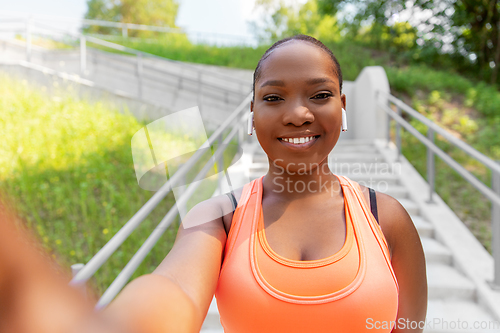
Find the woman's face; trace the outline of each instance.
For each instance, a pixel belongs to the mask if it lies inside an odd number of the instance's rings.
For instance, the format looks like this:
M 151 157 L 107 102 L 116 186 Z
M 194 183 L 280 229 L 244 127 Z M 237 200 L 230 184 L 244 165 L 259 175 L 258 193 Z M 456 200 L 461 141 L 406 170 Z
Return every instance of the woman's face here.
M 337 142 L 341 126 L 341 110 L 345 105 L 345 96 L 339 92 L 339 81 L 334 69 L 334 64 L 329 55 L 318 47 L 306 42 L 298 41 L 291 41 L 275 49 L 263 63 L 261 69 L 261 76 L 255 83 L 255 95 L 251 108 L 254 113 L 255 130 L 260 144 L 270 159 L 276 165 L 291 171 L 309 170 L 327 162 L 326 158 Z M 299 139 L 299 143 L 292 143 L 293 139 Z

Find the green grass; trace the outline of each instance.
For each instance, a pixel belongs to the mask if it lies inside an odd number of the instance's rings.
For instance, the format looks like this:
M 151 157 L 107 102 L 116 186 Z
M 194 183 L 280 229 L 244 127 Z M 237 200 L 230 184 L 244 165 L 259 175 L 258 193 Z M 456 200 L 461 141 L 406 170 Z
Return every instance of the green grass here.
M 31 42 L 34 45 L 42 47 L 50 50 L 73 49 L 76 45 L 75 41 L 66 40 L 65 42 L 55 40 L 49 37 L 46 37 L 42 35 L 33 35 Z M 25 37 L 16 34 L 15 38 L 20 41 L 24 42 L 26 41 Z
M 136 178 L 130 144 L 132 136 L 145 125 L 130 115 L 123 114 L 101 103 L 94 103 L 73 99 L 63 91 L 51 97 L 26 83 L 0 76 L 0 128 L 3 138 L 0 148 L 0 191 L 25 222 L 29 229 L 33 230 L 45 249 L 58 262 L 66 268 L 75 263 L 86 263 L 138 210 L 154 193 L 139 188 Z M 96 274 L 90 283 L 99 294 L 109 285 L 174 203 L 174 197 L 171 192 Z M 134 275 L 138 276 L 152 271 L 161 261 L 173 245 L 178 225 L 176 221 L 165 233 Z M 169 134 L 163 134 L 171 149 L 196 148 L 195 143 Z M 210 197 L 217 182 L 212 181 L 213 187 L 207 186 L 197 193 L 197 201 Z M 234 149 L 224 156 L 226 160 L 231 160 Z
M 248 46 L 217 46 L 202 44 L 192 44 L 185 35 L 177 34 L 165 34 L 153 40 L 139 39 L 132 39 L 119 37 L 107 38 L 103 35 L 101 38 L 120 45 L 170 59 L 187 62 L 247 69 L 255 69 L 258 61 L 268 46 L 260 46 L 255 48 Z M 91 43 L 89 43 L 90 46 L 112 52 L 120 52 Z

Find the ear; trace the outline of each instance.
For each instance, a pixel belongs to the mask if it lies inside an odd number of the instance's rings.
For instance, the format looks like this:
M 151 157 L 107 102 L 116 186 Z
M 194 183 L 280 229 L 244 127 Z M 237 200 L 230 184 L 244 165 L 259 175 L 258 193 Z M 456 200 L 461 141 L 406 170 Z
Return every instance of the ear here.
M 253 108 L 254 104 L 253 99 L 250 103 L 250 108 L 251 112 L 253 112 Z
M 341 98 L 342 106 L 345 110 L 346 108 L 346 98 L 345 94 L 342 94 L 340 98 Z

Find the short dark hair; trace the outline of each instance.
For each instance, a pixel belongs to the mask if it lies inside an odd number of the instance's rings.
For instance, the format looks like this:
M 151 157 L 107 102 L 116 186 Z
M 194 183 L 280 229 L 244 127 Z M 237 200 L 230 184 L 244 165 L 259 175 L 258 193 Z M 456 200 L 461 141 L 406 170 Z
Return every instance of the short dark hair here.
M 320 41 L 310 36 L 301 34 L 289 37 L 280 40 L 276 42 L 268 49 L 266 51 L 259 61 L 253 75 L 253 88 L 252 86 L 253 99 L 255 95 L 255 85 L 256 81 L 260 78 L 261 72 L 261 67 L 263 62 L 270 56 L 271 52 L 280 46 L 288 42 L 293 41 L 302 41 L 310 43 L 318 47 L 324 51 L 329 55 L 331 59 L 334 64 L 334 71 L 338 76 L 340 92 L 342 91 L 343 80 L 342 79 L 342 74 L 339 62 L 331 50 Z

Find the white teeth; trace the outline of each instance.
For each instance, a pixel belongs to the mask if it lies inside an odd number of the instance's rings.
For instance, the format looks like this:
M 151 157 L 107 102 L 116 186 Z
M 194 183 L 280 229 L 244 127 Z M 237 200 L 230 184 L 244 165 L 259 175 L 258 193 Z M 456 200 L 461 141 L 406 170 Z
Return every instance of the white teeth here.
M 306 143 L 314 139 L 314 136 L 309 136 L 311 137 L 292 138 L 282 138 L 283 141 L 289 142 L 295 144 L 301 144 Z

